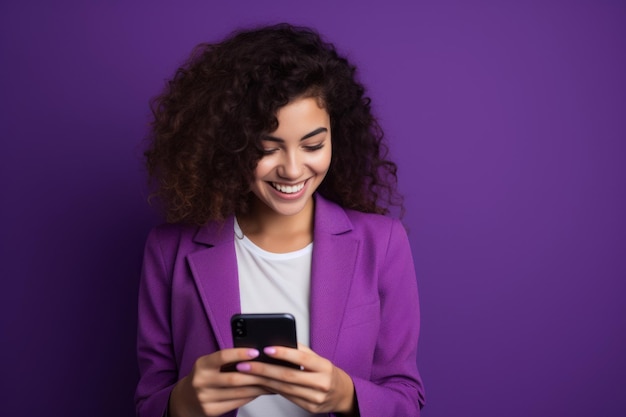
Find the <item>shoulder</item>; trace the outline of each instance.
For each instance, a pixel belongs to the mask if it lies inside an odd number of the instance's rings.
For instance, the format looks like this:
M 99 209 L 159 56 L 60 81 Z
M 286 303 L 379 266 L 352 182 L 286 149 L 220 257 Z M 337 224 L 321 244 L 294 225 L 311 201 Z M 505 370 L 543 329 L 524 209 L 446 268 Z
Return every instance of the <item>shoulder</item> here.
M 199 247 L 213 246 L 225 240 L 233 240 L 233 218 L 229 218 L 223 222 L 211 222 L 201 226 L 195 225 L 177 223 L 175 224 L 164 224 L 154 227 L 150 232 L 147 239 L 147 245 L 157 245 L 165 252 L 190 252 Z
M 328 232 L 332 234 L 338 234 L 349 233 L 358 238 L 383 245 L 391 240 L 396 239 L 406 240 L 406 232 L 402 223 L 398 219 L 374 213 L 366 213 L 342 207 L 335 203 L 318 196 L 317 198 L 316 225 Z
M 150 244 L 168 245 L 177 244 L 182 241 L 186 240 L 191 241 L 198 230 L 198 226 L 187 225 L 183 224 L 162 224 L 153 228 L 148 235 L 147 242 Z
M 381 249 L 386 248 L 385 251 L 391 246 L 400 243 L 408 246 L 408 238 L 404 226 L 400 220 L 382 215 L 373 213 L 367 213 L 351 210 L 345 210 L 346 214 L 352 224 L 353 228 L 352 232 L 357 236 L 365 241 L 377 246 Z
M 378 231 L 382 231 L 389 230 L 397 226 L 402 227 L 401 222 L 397 219 L 383 215 L 374 213 L 366 213 L 348 209 L 344 209 L 345 212 L 355 229 L 364 229 Z

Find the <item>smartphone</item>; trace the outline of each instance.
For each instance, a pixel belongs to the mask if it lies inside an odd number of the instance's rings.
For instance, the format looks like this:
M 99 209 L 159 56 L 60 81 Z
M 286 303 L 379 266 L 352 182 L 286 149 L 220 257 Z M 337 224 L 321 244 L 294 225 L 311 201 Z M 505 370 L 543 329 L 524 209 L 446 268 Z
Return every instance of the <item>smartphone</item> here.
M 295 319 L 290 313 L 269 313 L 267 314 L 237 314 L 232 316 L 231 321 L 231 328 L 234 347 L 243 347 L 254 348 L 261 352 L 259 356 L 253 360 L 289 367 L 300 370 L 300 366 L 292 363 L 272 358 L 263 353 L 263 348 L 270 346 L 285 346 L 293 348 L 297 348 L 297 343 Z M 222 369 L 224 371 L 233 371 L 236 364 L 230 364 Z

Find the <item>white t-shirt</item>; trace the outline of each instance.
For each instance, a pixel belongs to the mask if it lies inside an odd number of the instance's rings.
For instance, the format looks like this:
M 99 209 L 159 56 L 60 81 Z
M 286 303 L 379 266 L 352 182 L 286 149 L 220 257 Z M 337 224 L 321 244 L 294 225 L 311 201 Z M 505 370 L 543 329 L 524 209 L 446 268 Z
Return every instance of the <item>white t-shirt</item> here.
M 290 313 L 295 317 L 298 342 L 309 347 L 309 306 L 312 250 L 312 243 L 297 251 L 286 253 L 274 253 L 263 250 L 244 236 L 236 220 L 234 226 L 241 309 L 242 313 Z M 239 409 L 238 416 L 245 417 L 308 417 L 312 415 L 279 395 L 267 395 L 259 397 Z

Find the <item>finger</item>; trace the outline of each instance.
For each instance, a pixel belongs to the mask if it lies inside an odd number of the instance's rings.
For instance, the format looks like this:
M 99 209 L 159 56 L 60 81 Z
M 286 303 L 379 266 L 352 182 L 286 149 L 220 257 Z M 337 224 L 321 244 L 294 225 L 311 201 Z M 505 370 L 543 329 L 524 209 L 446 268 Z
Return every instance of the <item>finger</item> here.
M 205 415 L 212 416 L 222 415 L 223 414 L 234 409 L 239 408 L 244 405 L 256 398 L 257 397 L 250 397 L 234 400 L 230 400 L 214 402 L 206 403 L 202 404 L 202 408 Z
M 254 359 L 259 356 L 259 350 L 248 348 L 233 348 L 231 349 L 226 349 L 215 352 L 211 354 L 200 357 L 195 364 L 202 368 L 219 368 L 226 364 Z
M 298 344 L 298 349 L 305 352 L 310 353 L 316 353 L 312 350 L 307 346 L 303 344 L 299 343 Z
M 210 368 L 208 369 L 200 370 L 196 372 L 193 378 L 192 383 L 197 390 L 206 389 L 230 389 L 239 387 L 254 386 L 260 386 L 262 381 L 260 377 L 251 373 L 239 372 L 222 372 L 218 369 Z
M 316 373 L 311 373 L 301 372 L 303 376 L 308 377 L 308 385 L 300 385 L 278 381 L 270 381 L 267 388 L 268 390 L 275 391 L 292 402 L 313 413 L 323 413 L 334 410 L 336 411 L 341 410 L 345 413 L 353 409 L 354 405 L 354 387 L 352 380 L 348 374 L 338 368 L 334 368 L 332 375 L 327 375 Z
M 306 371 L 313 372 L 321 372 L 328 371 L 332 365 L 329 361 L 323 358 L 308 348 L 302 349 L 295 349 L 278 346 L 270 346 L 263 350 L 265 354 L 273 358 L 282 360 L 299 365 Z
M 332 410 L 328 407 L 327 407 L 324 401 L 312 401 L 307 398 L 286 394 L 280 394 L 289 401 L 295 404 L 311 413 L 318 414 L 326 413 Z
M 299 374 L 304 373 L 299 369 L 295 369 L 290 367 L 262 362 L 260 361 L 253 361 L 249 362 L 244 362 L 237 364 L 237 370 L 239 374 L 258 377 L 264 379 L 257 382 L 258 384 L 264 387 L 269 387 L 271 380 L 283 381 L 289 383 L 296 384 L 300 383 Z
M 239 374 L 246 374 L 260 378 L 256 383 L 270 391 L 282 394 L 289 394 L 307 396 L 306 392 L 297 388 L 315 391 L 326 391 L 330 385 L 331 373 L 313 372 L 308 372 L 279 365 L 269 364 L 255 361 L 255 362 L 242 363 L 238 365 Z
M 228 388 L 258 385 L 258 378 L 253 375 L 248 375 L 236 372 L 222 372 L 221 369 L 228 364 L 253 359 L 259 355 L 258 351 L 254 349 L 242 348 L 226 349 L 202 357 L 198 359 L 194 368 L 192 379 L 192 384 L 196 390 L 212 388 Z
M 330 399 L 328 390 L 323 390 L 323 391 L 307 386 L 299 385 L 295 383 L 271 379 L 267 379 L 264 386 L 269 391 L 271 391 L 284 397 L 290 401 L 312 412 L 323 411 L 329 411 L 330 409 L 326 410 L 322 410 L 318 408 L 326 403 Z
M 202 403 L 219 402 L 252 399 L 257 397 L 257 396 L 270 394 L 270 392 L 259 386 L 244 386 L 242 387 L 238 387 L 202 389 L 197 393 L 198 400 Z

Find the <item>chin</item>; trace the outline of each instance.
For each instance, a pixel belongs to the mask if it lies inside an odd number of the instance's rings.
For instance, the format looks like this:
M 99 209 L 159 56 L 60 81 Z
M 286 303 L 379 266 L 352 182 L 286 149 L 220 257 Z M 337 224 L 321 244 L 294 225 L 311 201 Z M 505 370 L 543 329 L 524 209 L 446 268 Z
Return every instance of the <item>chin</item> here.
M 289 216 L 294 216 L 300 213 L 304 210 L 306 206 L 306 202 L 298 202 L 297 204 L 287 205 L 283 204 L 270 206 L 268 207 L 278 215 Z

